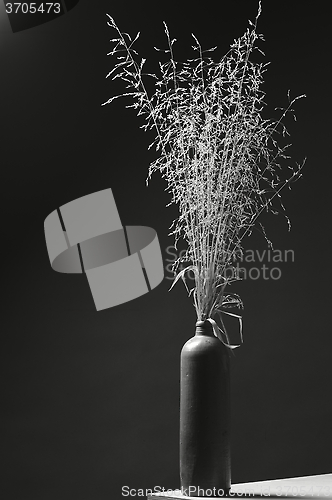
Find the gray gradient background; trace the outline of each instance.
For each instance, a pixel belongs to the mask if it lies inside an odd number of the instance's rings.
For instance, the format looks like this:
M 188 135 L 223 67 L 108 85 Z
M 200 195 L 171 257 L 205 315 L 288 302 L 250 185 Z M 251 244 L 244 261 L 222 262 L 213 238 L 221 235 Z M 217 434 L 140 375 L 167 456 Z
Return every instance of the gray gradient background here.
M 111 49 L 108 40 L 114 36 L 106 24 L 106 12 L 110 13 L 125 32 L 141 31 L 140 51 L 149 61 L 157 56 L 151 47 L 164 45 L 162 20 L 167 20 L 172 36 L 178 38 L 177 58 L 190 57 L 190 32 L 194 32 L 206 49 L 217 44 L 223 54 L 235 37 L 241 36 L 256 12 L 256 1 L 210 2 L 196 9 L 191 2 L 170 2 L 159 4 L 81 0 L 75 8 L 58 20 L 12 35 L 2 4 L 0 8 L 0 58 L 2 250 L 2 277 L 1 360 L 2 376 L 1 419 L 3 460 L 1 489 L 6 500 L 97 500 L 121 498 L 121 485 L 142 489 L 158 485 L 173 489 L 179 486 L 178 463 L 179 356 L 182 345 L 194 333 L 195 311 L 181 283 L 168 293 L 170 282 L 166 280 L 153 291 L 133 301 L 97 313 L 85 277 L 55 273 L 49 263 L 43 232 L 44 218 L 58 206 L 85 195 L 111 186 L 123 224 L 148 226 L 156 229 L 163 252 L 173 241 L 167 230 L 177 213 L 176 207 L 164 208 L 170 197 L 164 191 L 165 183 L 156 175 L 148 188 L 144 186 L 148 165 L 155 155 L 147 150 L 151 137 L 137 127 L 143 123 L 119 101 L 103 108 L 99 105 L 123 87 L 104 79 L 114 62 L 105 54 Z M 308 97 L 296 105 L 297 123 L 287 122 L 292 136 L 294 161 L 308 156 L 303 178 L 283 198 L 294 227 L 290 234 L 282 217 L 266 219 L 268 231 L 277 249 L 294 249 L 296 262 L 282 264 L 282 279 L 246 281 L 233 288 L 245 301 L 244 322 L 245 343 L 232 360 L 232 482 L 239 482 L 332 472 L 331 389 L 330 260 L 330 61 L 329 16 L 325 2 L 308 3 L 287 1 L 265 2 L 258 30 L 266 34 L 264 49 L 271 64 L 266 79 L 268 111 L 285 104 L 289 87 L 293 96 L 307 92 Z M 265 249 L 265 242 L 258 234 L 245 242 L 246 248 Z

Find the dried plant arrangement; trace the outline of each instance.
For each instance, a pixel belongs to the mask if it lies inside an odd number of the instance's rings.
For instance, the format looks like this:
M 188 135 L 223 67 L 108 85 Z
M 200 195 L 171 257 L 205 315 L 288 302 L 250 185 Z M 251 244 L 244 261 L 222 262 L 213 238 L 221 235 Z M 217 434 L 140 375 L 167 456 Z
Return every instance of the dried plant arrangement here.
M 260 0 L 255 22 L 249 21 L 249 26 L 243 35 L 232 43 L 227 53 L 216 62 L 211 56 L 217 46 L 204 51 L 194 33 L 192 48 L 196 57 L 178 63 L 174 56 L 174 44 L 176 40 L 171 38 L 167 25 L 163 23 L 168 44 L 166 49 L 154 48 L 167 59 L 159 64 L 159 74 L 144 72 L 145 59 L 141 58 L 134 47 L 140 33 L 134 38 L 120 31 L 113 18 L 108 14 L 108 24 L 118 35 L 110 41 L 115 45 L 109 54 L 116 58 L 116 64 L 107 76 L 124 81 L 128 92 L 111 97 L 103 106 L 120 97 L 131 97 L 134 103 L 126 106 L 136 108 L 138 116 L 144 116 L 143 130 L 153 130 L 155 138 L 149 148 L 155 147 L 158 156 L 149 166 L 147 185 L 153 172 L 159 171 L 167 183 L 167 190 L 172 193 L 171 203 L 178 204 L 179 216 L 170 227 L 175 238 L 175 249 L 181 237 L 187 244 L 186 253 L 177 259 L 173 264 L 174 278 L 172 287 L 181 277 L 192 300 L 199 320 L 212 322 L 217 337 L 231 347 L 221 313 L 229 314 L 238 318 L 242 337 L 242 316 L 224 310 L 232 307 L 243 308 L 243 303 L 238 294 L 228 292 L 227 285 L 239 279 L 234 263 L 243 253 L 242 241 L 256 226 L 262 232 L 269 246 L 273 246 L 258 218 L 264 211 L 283 212 L 290 227 L 290 223 L 281 200 L 281 191 L 300 177 L 305 160 L 294 167 L 289 164 L 287 150 L 290 144 L 282 144 L 289 135 L 283 120 L 290 112 L 296 119 L 292 105 L 305 94 L 292 98 L 288 90 L 288 105 L 283 108 L 275 108 L 280 116 L 275 120 L 263 118 L 265 94 L 262 90 L 263 76 L 269 63 L 255 62 L 252 57 L 254 50 L 266 56 L 257 45 L 264 37 L 256 32 L 261 9 Z M 146 83 L 147 79 L 154 80 L 155 92 L 149 96 Z M 194 273 L 194 286 L 189 290 L 186 281 L 187 273 Z M 179 266 L 184 262 L 191 264 L 179 271 Z M 214 320 L 219 316 L 221 329 Z

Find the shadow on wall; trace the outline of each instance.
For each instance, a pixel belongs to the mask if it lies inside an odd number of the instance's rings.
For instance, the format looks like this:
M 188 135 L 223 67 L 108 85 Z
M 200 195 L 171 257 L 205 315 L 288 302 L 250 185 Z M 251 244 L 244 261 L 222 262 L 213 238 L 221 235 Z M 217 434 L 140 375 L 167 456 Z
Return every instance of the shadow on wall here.
M 5 2 L 5 12 L 8 17 L 13 34 L 14 33 L 33 28 L 37 26 L 54 20 L 62 16 L 76 6 L 80 0 L 60 0 L 57 2 L 43 2 L 25 3 Z

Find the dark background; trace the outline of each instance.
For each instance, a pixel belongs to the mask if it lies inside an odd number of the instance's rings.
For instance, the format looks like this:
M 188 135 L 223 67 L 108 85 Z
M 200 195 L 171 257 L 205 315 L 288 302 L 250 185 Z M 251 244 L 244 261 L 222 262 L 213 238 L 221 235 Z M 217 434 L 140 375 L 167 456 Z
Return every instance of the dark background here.
M 183 343 L 194 334 L 195 311 L 181 283 L 168 293 L 171 281 L 166 279 L 153 291 L 133 301 L 97 313 L 85 276 L 60 274 L 51 270 L 45 245 L 43 223 L 47 215 L 60 205 L 85 195 L 111 186 L 123 224 L 150 226 L 157 230 L 165 260 L 168 256 L 166 248 L 174 243 L 168 229 L 178 210 L 175 206 L 164 208 L 170 200 L 164 181 L 156 174 L 147 188 L 145 182 L 149 162 L 155 158 L 153 151 L 146 151 L 152 137 L 138 128 L 143 122 L 120 100 L 106 107 L 100 104 L 124 88 L 104 78 L 114 63 L 108 54 L 114 34 L 106 24 L 106 11 L 113 16 L 121 29 L 134 35 L 140 29 L 141 37 L 137 47 L 155 71 L 156 53 L 152 46 L 164 46 L 163 19 L 167 22 L 172 36 L 177 38 L 176 59 L 192 58 L 190 32 L 194 32 L 205 48 L 218 45 L 220 56 L 246 30 L 248 17 L 253 20 L 257 10 L 256 0 L 205 2 L 169 1 L 164 4 L 81 0 L 75 8 L 55 21 L 13 34 L 1 2 L 0 7 L 0 58 L 2 249 L 2 275 L 1 360 L 3 389 L 2 404 L 3 498 L 19 500 L 98 500 L 121 497 L 121 486 L 136 488 L 179 488 L 178 454 L 179 358 Z M 308 157 L 301 180 L 284 193 L 284 203 L 293 225 L 289 234 L 285 218 L 271 216 L 263 220 L 277 250 L 294 249 L 295 261 L 280 264 L 281 280 L 245 280 L 232 288 L 244 298 L 244 344 L 232 359 L 232 483 L 332 472 L 331 389 L 332 381 L 330 307 L 330 129 L 330 27 L 326 2 L 264 1 L 258 30 L 265 35 L 266 60 L 271 62 L 264 87 L 269 117 L 276 117 L 273 108 L 286 105 L 288 88 L 292 96 L 307 93 L 296 105 L 297 122 L 286 120 L 291 136 L 293 160 L 299 162 Z M 244 242 L 245 248 L 263 250 L 267 245 L 258 233 Z M 236 319 L 230 328 L 236 331 Z

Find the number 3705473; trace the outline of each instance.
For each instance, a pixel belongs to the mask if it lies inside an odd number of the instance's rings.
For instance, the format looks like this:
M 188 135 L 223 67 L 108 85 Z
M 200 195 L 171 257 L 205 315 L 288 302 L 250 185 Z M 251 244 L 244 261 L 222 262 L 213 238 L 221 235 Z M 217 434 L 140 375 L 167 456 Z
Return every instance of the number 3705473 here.
M 6 3 L 5 5 L 7 14 L 12 14 L 21 13 L 25 14 L 30 13 L 30 14 L 37 13 L 48 14 L 52 13 L 56 14 L 60 14 L 61 10 L 61 3 L 51 3 L 45 2 L 39 3 L 14 3 Z

